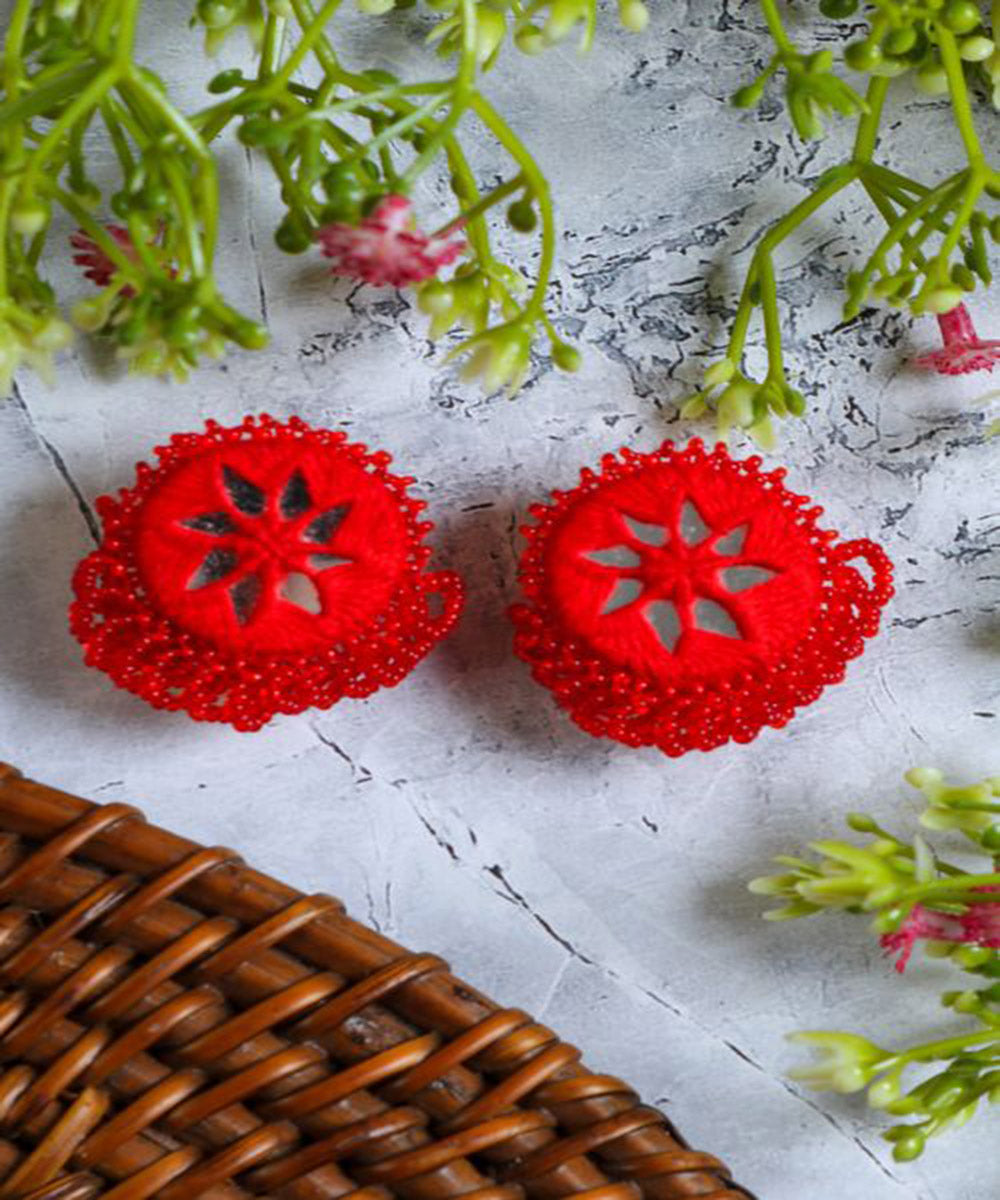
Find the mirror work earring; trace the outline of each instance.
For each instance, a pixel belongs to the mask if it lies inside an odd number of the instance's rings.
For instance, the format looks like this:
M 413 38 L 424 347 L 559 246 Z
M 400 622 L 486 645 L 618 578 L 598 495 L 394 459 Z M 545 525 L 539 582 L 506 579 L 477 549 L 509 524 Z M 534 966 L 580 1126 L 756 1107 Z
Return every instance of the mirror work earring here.
M 157 465 L 138 464 L 135 484 L 97 502 L 105 533 L 101 545 L 77 567 L 70 624 L 90 664 L 157 708 L 184 710 L 197 720 L 227 722 L 240 730 L 256 730 L 277 714 L 331 706 L 344 697 L 362 697 L 400 682 L 456 623 L 464 594 L 457 574 L 425 570 L 430 551 L 422 542 L 434 525 L 420 517 L 426 503 L 408 495 L 413 479 L 389 473 L 390 455 L 348 442 L 345 433 L 313 428 L 295 417 L 284 424 L 265 415 L 229 429 L 208 421 L 204 433 L 180 434 L 156 451 Z
M 817 526 L 822 509 L 784 487 L 784 471 L 761 472 L 761 459 L 733 460 L 721 444 L 710 452 L 696 439 L 684 449 L 667 442 L 650 455 L 627 450 L 605 456 L 599 473 L 584 468 L 579 486 L 529 510 L 535 523 L 524 528 L 528 543 L 519 567 L 525 602 L 512 608 L 516 652 L 583 730 L 633 746 L 655 746 L 671 756 L 754 739 L 765 726 L 780 728 L 831 684 L 843 680 L 847 662 L 862 653 L 865 640 L 877 633 L 882 609 L 893 594 L 891 564 L 881 548 L 869 540 L 837 542 L 837 534 Z

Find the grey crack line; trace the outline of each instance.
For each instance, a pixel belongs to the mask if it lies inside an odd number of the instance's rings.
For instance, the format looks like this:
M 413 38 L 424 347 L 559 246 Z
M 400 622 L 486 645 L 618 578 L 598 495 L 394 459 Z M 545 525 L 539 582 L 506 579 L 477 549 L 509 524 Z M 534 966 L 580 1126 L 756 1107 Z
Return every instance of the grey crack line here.
M 356 762 L 337 742 L 323 734 L 313 723 L 309 722 L 308 726 L 318 741 L 325 747 L 334 753 L 352 769 L 355 783 L 360 784 L 371 782 L 374 778 L 372 772 L 363 764 Z
M 255 172 L 253 154 L 250 147 L 245 147 L 245 157 L 249 187 L 247 191 L 246 222 L 247 233 L 256 275 L 256 279 L 262 320 L 266 325 L 268 318 L 268 304 L 263 271 L 256 234 L 256 227 L 252 203 L 255 194 L 254 179 Z
M 16 381 L 12 386 L 12 398 L 15 405 L 22 413 L 32 435 L 50 461 L 54 469 L 70 492 L 87 527 L 90 536 L 95 544 L 101 544 L 100 524 L 94 512 L 71 473 L 59 451 L 40 431 Z
M 844 1138 L 859 1148 L 884 1176 L 900 1187 L 907 1188 L 907 1184 L 892 1172 L 861 1139 L 844 1128 L 833 1115 L 795 1089 L 788 1081 L 770 1072 L 749 1054 L 686 1011 L 657 993 L 606 965 L 587 957 L 565 937 L 509 882 L 500 866 L 496 864 L 479 868 L 498 880 L 504 890 L 496 894 L 522 908 L 568 955 L 557 973 L 543 1003 L 543 1007 L 549 1006 L 570 962 L 576 960 L 594 968 L 607 978 L 625 988 L 638 992 L 679 1019 L 692 1025 L 708 1038 L 719 1043 L 789 1095 L 821 1117 Z M 410 800 L 411 807 L 437 845 L 460 867 L 470 867 L 458 854 L 454 848 Z

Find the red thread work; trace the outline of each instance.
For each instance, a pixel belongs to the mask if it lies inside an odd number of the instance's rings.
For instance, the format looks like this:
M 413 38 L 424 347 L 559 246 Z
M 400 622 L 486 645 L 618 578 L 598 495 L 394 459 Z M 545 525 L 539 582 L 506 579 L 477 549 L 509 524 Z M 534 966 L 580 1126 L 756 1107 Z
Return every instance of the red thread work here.
M 157 448 L 158 466 L 138 465 L 135 487 L 97 501 L 104 526 L 103 544 L 76 568 L 70 629 L 86 649 L 86 661 L 156 707 L 187 711 L 195 719 L 229 722 L 242 731 L 258 728 L 277 714 L 329 707 L 344 696 L 361 697 L 396 683 L 454 626 L 462 604 L 462 583 L 454 573 L 424 571 L 430 551 L 421 542 L 434 525 L 418 518 L 426 504 L 407 495 L 412 479 L 388 473 L 390 455 L 347 442 L 344 433 L 312 428 L 294 417 L 285 425 L 265 415 L 229 429 L 208 421 L 205 433 L 175 435 L 168 446 Z
M 842 680 L 847 662 L 863 652 L 864 639 L 877 633 L 881 611 L 893 593 L 891 564 L 881 547 L 867 540 L 837 543 L 837 533 L 816 526 L 823 509 L 783 487 L 784 470 L 762 473 L 760 457 L 735 462 L 721 444 L 710 452 L 696 439 L 684 450 L 668 442 L 652 454 L 624 450 L 604 457 L 600 474 L 584 468 L 579 486 L 529 510 L 537 523 L 522 528 L 529 542 L 519 568 L 526 603 L 512 608 L 516 651 L 582 729 L 634 746 L 655 745 L 670 756 L 753 739 L 766 726 L 779 728 L 829 684 Z M 869 565 L 871 584 L 851 562 L 860 559 Z

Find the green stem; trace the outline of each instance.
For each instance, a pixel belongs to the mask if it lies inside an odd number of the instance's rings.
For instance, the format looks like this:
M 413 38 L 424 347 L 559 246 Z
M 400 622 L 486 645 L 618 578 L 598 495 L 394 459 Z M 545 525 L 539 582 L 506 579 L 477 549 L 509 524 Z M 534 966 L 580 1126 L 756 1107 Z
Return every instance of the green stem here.
M 272 95 L 286 85 L 289 80 L 311 51 L 315 51 L 322 64 L 328 71 L 336 69 L 337 63 L 336 57 L 330 49 L 331 61 L 324 61 L 325 27 L 340 6 L 343 0 L 327 0 L 318 14 L 313 14 L 308 5 L 292 1 L 302 29 L 302 36 L 280 70 L 271 76 L 264 95 Z
M 871 79 L 865 97 L 867 108 L 859 121 L 852 159 L 857 164 L 866 164 L 870 162 L 877 144 L 878 132 L 885 100 L 891 82 L 889 78 L 876 76 Z
M 966 84 L 964 68 L 954 34 L 940 22 L 935 22 L 934 27 L 942 63 L 946 72 L 955 119 L 971 165 L 983 163 L 983 153 L 976 131 Z
M 477 12 L 475 0 L 460 0 L 462 37 L 458 68 L 452 90 L 451 104 L 447 115 L 402 177 L 400 185 L 404 192 L 408 192 L 415 182 L 437 155 L 456 127 L 472 101 L 476 76 L 477 30 Z
M 761 240 L 754 254 L 744 285 L 729 341 L 728 357 L 737 364 L 742 356 L 754 302 L 755 284 L 761 284 L 761 263 L 770 257 L 775 248 L 816 211 L 859 177 L 862 169 L 858 163 L 844 165 L 828 175 L 825 183 L 786 214 Z
M 187 119 L 172 106 L 160 92 L 135 72 L 130 75 L 128 83 L 178 137 L 198 163 L 197 185 L 200 199 L 199 210 L 196 215 L 188 200 L 181 200 L 189 244 L 192 249 L 192 270 L 196 276 L 203 277 L 214 256 L 218 230 L 219 200 L 216 162 L 204 142 Z M 183 175 L 176 160 L 166 153 L 163 157 L 165 174 L 170 180 L 179 182 Z M 196 236 L 199 216 L 202 230 L 201 240 Z
M 542 225 L 541 239 L 542 243 L 535 284 L 524 310 L 526 317 L 536 317 L 541 313 L 554 260 L 556 239 L 554 215 L 548 181 L 518 138 L 481 94 L 475 93 L 470 104 L 472 108 L 518 165 L 537 202 Z
M 28 196 L 39 187 L 38 175 L 52 154 L 61 148 L 70 130 L 82 116 L 99 105 L 102 98 L 114 85 L 118 77 L 118 70 L 114 67 L 109 67 L 99 73 L 92 81 L 63 112 L 53 124 L 30 157 L 20 184 L 21 193 Z
M 982 1029 L 969 1034 L 956 1036 L 924 1044 L 893 1056 L 878 1070 L 892 1069 L 898 1065 L 952 1057 L 966 1048 L 980 1042 L 990 1043 L 1000 1041 L 1000 1031 L 992 1029 Z
M 480 197 L 476 203 L 442 226 L 433 233 L 431 237 L 443 237 L 456 230 L 467 225 L 470 221 L 484 213 L 510 195 L 524 186 L 524 175 L 520 174 L 498 186 L 484 196 Z
M 780 53 L 784 55 L 791 55 L 796 52 L 795 47 L 785 29 L 775 0 L 760 0 L 760 6 L 772 38 Z

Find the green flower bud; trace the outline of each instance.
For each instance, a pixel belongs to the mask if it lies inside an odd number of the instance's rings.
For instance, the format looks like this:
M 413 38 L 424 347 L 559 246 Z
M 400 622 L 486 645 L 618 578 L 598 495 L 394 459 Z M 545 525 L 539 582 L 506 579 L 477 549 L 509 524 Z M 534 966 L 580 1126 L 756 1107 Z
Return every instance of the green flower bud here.
M 990 58 L 996 49 L 995 43 L 988 37 L 976 35 L 964 39 L 959 46 L 960 57 L 965 61 L 975 63 L 982 62 Z
M 629 32 L 638 33 L 644 32 L 649 22 L 649 12 L 642 0 L 620 0 L 619 7 L 619 18 L 622 26 Z
M 867 1096 L 869 1106 L 875 1109 L 883 1110 L 900 1096 L 900 1078 L 894 1074 L 890 1074 L 871 1084 L 868 1089 Z
M 454 290 L 447 284 L 435 280 L 426 284 L 419 290 L 417 302 L 419 310 L 429 315 L 441 315 L 450 311 L 454 303 Z
M 757 386 L 745 379 L 739 379 L 726 387 L 718 398 L 717 406 L 720 422 L 728 426 L 746 428 L 753 422 L 755 415 L 753 401 L 758 390 Z
M 226 28 L 236 20 L 238 13 L 236 4 L 231 0 L 199 0 L 196 11 L 198 17 L 209 30 Z
M 17 200 L 10 214 L 11 226 L 15 232 L 27 237 L 33 237 L 46 226 L 50 218 L 50 209 L 47 203 L 37 198 Z
M 104 326 L 108 317 L 108 304 L 105 296 L 83 298 L 74 304 L 71 311 L 71 317 L 73 322 L 77 327 L 85 332 L 95 332 Z
M 994 853 L 1000 852 L 1000 825 L 993 825 L 991 828 L 983 832 L 979 840 L 984 849 Z
M 248 146 L 258 146 L 281 147 L 287 144 L 290 138 L 289 132 L 284 125 L 270 120 L 264 116 L 252 116 L 243 122 L 238 131 L 239 141 Z
M 921 1155 L 926 1145 L 926 1137 L 918 1128 L 901 1126 L 889 1131 L 885 1136 L 893 1142 L 893 1158 L 899 1162 L 913 1161 Z
M 363 13 L 374 16 L 383 15 L 392 10 L 395 6 L 395 0 L 357 0 L 357 8 Z
M 266 346 L 269 340 L 269 333 L 266 327 L 261 324 L 241 317 L 232 327 L 231 334 L 236 343 L 246 349 L 260 349 Z
M 939 62 L 932 62 L 922 67 L 917 71 L 915 79 L 918 89 L 928 96 L 937 96 L 947 94 L 949 85 L 947 74 Z
M 233 68 L 220 72 L 211 79 L 208 84 L 208 91 L 213 94 L 222 94 L 240 86 L 245 81 L 241 70 Z
M 575 25 L 586 19 L 586 6 L 584 0 L 552 0 L 550 7 L 549 16 L 544 29 L 544 36 L 547 44 L 554 44 L 562 40 L 571 32 Z
M 944 286 L 934 289 L 923 297 L 923 307 L 925 311 L 939 315 L 947 313 L 957 306 L 962 300 L 963 294 L 960 288 Z
M 885 39 L 882 44 L 884 53 L 893 57 L 901 57 L 905 55 L 913 48 L 917 41 L 917 31 L 911 26 L 906 26 L 892 31 Z
M 819 7 L 821 13 L 828 18 L 836 20 L 843 20 L 852 17 L 858 9 L 858 0 L 820 0 Z
M 476 37 L 476 60 L 482 67 L 490 64 L 498 52 L 506 33 L 506 20 L 504 14 L 496 10 L 479 6 L 477 10 Z
M 313 235 L 308 223 L 300 213 L 288 213 L 275 230 L 274 238 L 278 247 L 288 254 L 301 254 L 312 245 Z
M 731 101 L 734 107 L 749 109 L 759 104 L 765 90 L 766 80 L 759 78 L 753 82 L 742 87 L 732 94 Z
M 732 378 L 735 372 L 735 365 L 728 357 L 713 364 L 704 373 L 703 380 L 705 388 L 712 388 L 727 382 Z
M 34 348 L 45 353 L 53 353 L 67 348 L 73 342 L 73 330 L 66 322 L 57 317 L 50 317 L 34 335 L 32 339 L 32 344 Z
M 171 192 L 164 186 L 157 183 L 150 183 L 145 186 L 137 199 L 146 210 L 159 213 L 165 211 L 171 206 L 172 200 Z
M 507 219 L 512 228 L 523 233 L 530 233 L 538 225 L 538 217 L 535 209 L 530 199 L 522 198 L 512 203 L 507 210 Z
M 950 277 L 953 283 L 967 292 L 974 291 L 976 286 L 976 278 L 972 271 L 963 263 L 955 263 L 951 266 Z
M 679 412 L 680 417 L 685 420 L 692 420 L 697 419 L 703 415 L 707 411 L 708 403 L 704 393 L 696 393 L 688 398 L 681 404 Z
M 969 0 L 952 0 L 946 6 L 940 18 L 943 24 L 952 32 L 958 34 L 965 34 L 970 32 L 980 24 L 981 14 L 978 5 Z
M 514 36 L 514 43 L 520 51 L 528 55 L 534 55 L 543 51 L 546 46 L 545 38 L 541 29 L 534 25 L 527 24 L 518 29 Z
M 861 72 L 869 72 L 882 63 L 883 59 L 882 51 L 878 44 L 867 40 L 850 44 L 846 49 L 844 55 L 844 61 L 851 69 Z
M 797 389 L 790 387 L 786 387 L 783 394 L 788 411 L 792 416 L 802 416 L 805 411 L 806 403 L 804 395 Z
M 573 346 L 564 342 L 558 342 L 553 344 L 551 353 L 552 361 L 558 369 L 570 373 L 574 373 L 579 369 L 582 359 L 579 351 Z
M 169 323 L 166 330 L 166 339 L 176 348 L 195 348 L 201 339 L 202 332 L 199 320 L 200 311 L 196 308 L 192 310 L 185 310 L 176 315 Z

